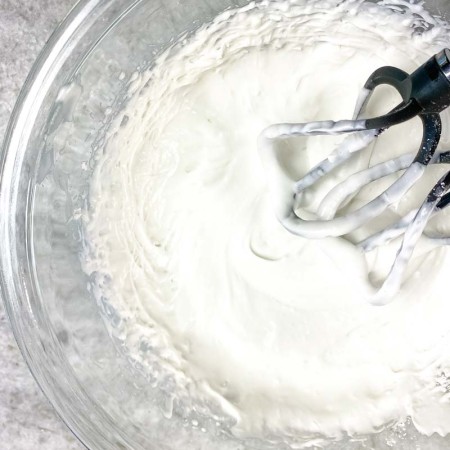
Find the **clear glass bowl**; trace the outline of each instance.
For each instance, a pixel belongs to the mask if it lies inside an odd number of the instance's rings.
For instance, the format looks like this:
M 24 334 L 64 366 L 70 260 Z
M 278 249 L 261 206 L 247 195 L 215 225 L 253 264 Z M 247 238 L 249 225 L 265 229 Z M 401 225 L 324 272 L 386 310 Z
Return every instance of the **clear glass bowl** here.
M 207 421 L 198 426 L 172 409 L 170 386 L 156 388 L 126 357 L 108 333 L 102 316 L 107 315 L 114 324 L 114 312 L 96 302 L 89 288 L 89 281 L 81 267 L 82 236 L 78 215 L 85 206 L 95 152 L 101 151 L 107 129 L 127 101 L 131 86 L 137 74 L 150 68 L 155 57 L 181 34 L 194 30 L 226 8 L 246 5 L 247 0 L 83 0 L 74 8 L 49 41 L 34 66 L 22 90 L 8 128 L 1 157 L 0 203 L 1 290 L 18 344 L 35 378 L 63 420 L 89 449 L 266 449 L 283 447 L 260 441 L 238 441 Z M 407 436 L 400 440 L 388 430 L 360 441 L 350 440 L 330 444 L 329 449 L 392 448 L 389 444 L 395 437 L 397 450 L 415 448 L 420 443 L 422 449 L 449 449 L 450 440 L 435 436 L 426 439 L 407 427 Z M 426 5 L 430 11 L 450 18 L 450 3 L 446 0 L 427 0 Z

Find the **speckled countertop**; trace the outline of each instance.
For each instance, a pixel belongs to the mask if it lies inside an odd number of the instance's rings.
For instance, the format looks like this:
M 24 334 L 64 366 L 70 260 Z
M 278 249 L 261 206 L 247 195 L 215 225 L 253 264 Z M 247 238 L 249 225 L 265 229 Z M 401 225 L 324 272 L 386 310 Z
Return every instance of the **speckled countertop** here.
M 0 450 L 79 450 L 84 448 L 73 436 L 67 428 L 56 415 L 53 409 L 39 389 L 24 362 L 12 335 L 2 302 L 0 300 Z M 15 100 L 33 62 L 53 30 L 77 0 L 0 0 L 0 142 L 2 142 L 8 119 L 14 105 Z

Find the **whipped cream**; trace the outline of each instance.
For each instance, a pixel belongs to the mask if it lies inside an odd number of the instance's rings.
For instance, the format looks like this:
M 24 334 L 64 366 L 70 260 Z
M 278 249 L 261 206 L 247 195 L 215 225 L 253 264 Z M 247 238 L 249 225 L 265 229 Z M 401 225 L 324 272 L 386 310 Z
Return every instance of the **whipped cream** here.
M 395 8 L 358 1 L 302 0 L 253 3 L 241 9 L 227 11 L 165 52 L 150 71 L 133 81 L 133 96 L 96 162 L 85 226 L 90 255 L 84 266 L 92 276 L 97 297 L 117 316 L 114 331 L 132 356 L 155 380 L 173 379 L 173 395 L 182 402 L 187 399 L 230 417 L 233 435 L 279 438 L 321 436 L 333 438 L 370 433 L 409 417 L 422 434 L 450 432 L 450 400 L 445 383 L 435 381 L 450 374 L 450 303 L 447 298 L 450 251 L 422 237 L 395 302 L 379 308 L 367 303 L 375 282 L 385 277 L 399 245 L 398 240 L 366 254 L 344 238 L 309 240 L 290 234 L 278 221 L 270 199 L 270 182 L 257 150 L 257 136 L 272 123 L 350 119 L 367 76 L 380 66 L 393 65 L 410 72 L 450 42 L 447 26 L 428 15 L 420 6 L 396 1 Z M 386 132 L 362 154 L 333 173 L 340 181 L 359 169 L 417 150 L 421 135 L 420 121 L 414 120 Z M 299 178 L 330 153 L 343 138 L 319 136 L 281 141 L 279 152 L 294 180 Z M 429 167 L 425 181 L 406 194 L 403 200 L 379 220 L 354 233 L 360 237 L 396 220 L 419 205 L 446 167 Z M 398 103 L 399 97 L 391 88 L 381 88 L 369 105 L 368 116 L 386 112 Z M 331 177 L 305 198 L 306 210 L 316 211 L 336 181 Z M 366 187 L 351 201 L 354 207 L 364 204 L 396 178 L 388 177 Z M 449 234 L 448 210 L 433 218 L 429 232 Z M 448 131 L 444 129 L 442 145 L 450 145 Z

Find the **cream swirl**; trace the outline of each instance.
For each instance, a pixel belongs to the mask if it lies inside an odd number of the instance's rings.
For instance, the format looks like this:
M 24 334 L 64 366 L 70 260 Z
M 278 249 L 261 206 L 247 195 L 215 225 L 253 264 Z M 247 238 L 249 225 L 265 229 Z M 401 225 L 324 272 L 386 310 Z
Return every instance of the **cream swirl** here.
M 85 226 L 91 252 L 86 271 L 98 273 L 97 280 L 108 278 L 108 287 L 96 287 L 122 318 L 121 333 L 130 354 L 151 371 L 153 362 L 141 351 L 143 341 L 158 354 L 165 371 L 175 374 L 180 397 L 186 391 L 200 399 L 214 398 L 235 420 L 234 433 L 245 435 L 321 435 L 338 437 L 345 433 L 367 433 L 410 415 L 419 431 L 446 433 L 450 427 L 448 398 L 436 387 L 435 376 L 449 367 L 450 303 L 445 295 L 450 262 L 448 248 L 434 249 L 424 238 L 416 252 L 407 279 L 395 302 L 379 309 L 364 301 L 372 288 L 369 281 L 385 275 L 399 242 L 365 255 L 349 242 L 339 238 L 308 240 L 291 235 L 278 223 L 269 201 L 267 179 L 257 151 L 257 136 L 271 123 L 350 118 L 364 80 L 378 67 L 391 64 L 410 72 L 450 41 L 446 28 L 438 23 L 423 32 L 425 13 L 417 6 L 404 6 L 404 15 L 383 6 L 356 1 L 263 2 L 225 13 L 161 56 L 152 70 L 136 82 L 138 87 L 125 112 L 129 119 L 114 129 L 96 165 Z M 358 168 L 416 150 L 421 128 L 410 122 L 387 132 L 366 153 L 339 170 L 340 179 Z M 297 178 L 326 156 L 340 137 L 313 137 L 280 142 L 280 155 Z M 421 200 L 441 169 L 431 168 L 429 183 L 410 192 L 396 211 L 391 208 L 385 220 L 392 221 Z M 399 101 L 388 88 L 372 102 L 371 113 L 384 112 Z M 316 209 L 332 185 L 323 182 L 308 202 Z M 385 179 L 355 197 L 353 204 L 371 199 Z M 435 231 L 450 231 L 445 212 L 433 221 Z

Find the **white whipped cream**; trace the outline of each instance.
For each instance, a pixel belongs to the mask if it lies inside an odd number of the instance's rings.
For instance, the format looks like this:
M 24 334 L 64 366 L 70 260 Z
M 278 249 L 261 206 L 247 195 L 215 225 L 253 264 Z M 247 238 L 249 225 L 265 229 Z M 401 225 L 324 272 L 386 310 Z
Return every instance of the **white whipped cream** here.
M 134 96 L 125 110 L 126 117 L 112 132 L 92 178 L 88 216 L 85 227 L 91 253 L 85 269 L 95 275 L 97 295 L 121 318 L 116 332 L 132 357 L 157 379 L 170 375 L 176 382 L 173 396 L 195 398 L 199 403 L 218 406 L 233 418 L 232 432 L 240 436 L 323 436 L 337 438 L 347 434 L 370 433 L 410 416 L 420 432 L 447 434 L 450 430 L 450 400 L 444 383 L 436 383 L 436 376 L 450 375 L 450 306 L 447 277 L 450 272 L 450 250 L 421 239 L 398 297 L 390 305 L 375 308 L 365 301 L 373 288 L 372 283 L 386 276 L 400 241 L 366 254 L 342 237 L 313 241 L 292 235 L 278 222 L 269 197 L 268 178 L 257 151 L 257 137 L 271 123 L 350 119 L 366 78 L 380 66 L 393 65 L 410 72 L 450 42 L 448 30 L 418 7 L 396 2 L 403 15 L 384 6 L 354 1 L 300 1 L 266 2 L 223 13 L 215 21 L 167 51 L 149 73 L 134 82 Z M 414 120 L 387 132 L 362 155 L 335 172 L 340 181 L 357 169 L 417 150 L 421 134 L 420 122 Z M 327 156 L 342 137 L 310 137 L 283 142 L 280 151 L 295 180 Z M 418 206 L 445 167 L 431 167 L 427 181 L 406 195 L 402 204 L 391 208 L 384 221 L 370 225 L 372 232 Z M 369 106 L 369 115 L 386 112 L 400 101 L 390 88 L 381 88 Z M 392 177 L 365 188 L 353 202 L 358 207 L 392 182 Z M 309 197 L 310 210 L 315 210 L 336 181 L 332 177 Z M 433 218 L 432 232 L 450 233 L 449 211 Z M 443 145 L 450 143 L 444 129 Z

